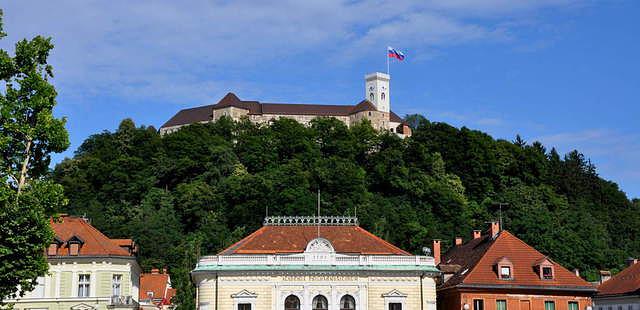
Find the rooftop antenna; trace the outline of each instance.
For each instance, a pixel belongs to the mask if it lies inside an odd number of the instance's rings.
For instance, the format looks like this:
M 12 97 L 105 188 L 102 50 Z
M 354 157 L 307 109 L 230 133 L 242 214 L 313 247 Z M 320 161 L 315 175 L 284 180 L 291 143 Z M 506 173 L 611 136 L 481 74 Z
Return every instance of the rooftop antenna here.
M 509 206 L 509 203 L 504 203 L 500 202 L 499 204 L 498 202 L 499 210 L 499 219 L 500 231 L 504 230 L 503 229 L 503 223 L 502 210 L 502 206 Z
M 320 238 L 320 189 L 318 186 L 317 195 L 317 237 Z

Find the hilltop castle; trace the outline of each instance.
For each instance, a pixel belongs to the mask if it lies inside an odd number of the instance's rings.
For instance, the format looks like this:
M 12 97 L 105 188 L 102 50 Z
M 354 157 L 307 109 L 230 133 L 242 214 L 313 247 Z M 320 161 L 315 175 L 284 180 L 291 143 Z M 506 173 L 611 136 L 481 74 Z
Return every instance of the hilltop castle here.
M 195 123 L 205 123 L 215 121 L 225 115 L 236 121 L 246 116 L 251 122 L 264 123 L 284 117 L 290 118 L 306 125 L 313 119 L 317 117 L 334 117 L 349 126 L 367 118 L 375 129 L 393 132 L 402 137 L 407 137 L 411 135 L 411 128 L 396 114 L 390 110 L 390 100 L 389 87 L 390 75 L 377 72 L 365 76 L 365 99 L 354 105 L 293 104 L 289 103 L 263 103 L 256 101 L 248 101 L 239 99 L 234 93 L 228 93 L 219 102 L 215 104 L 181 110 L 159 128 L 160 134 L 172 133 L 181 127 Z

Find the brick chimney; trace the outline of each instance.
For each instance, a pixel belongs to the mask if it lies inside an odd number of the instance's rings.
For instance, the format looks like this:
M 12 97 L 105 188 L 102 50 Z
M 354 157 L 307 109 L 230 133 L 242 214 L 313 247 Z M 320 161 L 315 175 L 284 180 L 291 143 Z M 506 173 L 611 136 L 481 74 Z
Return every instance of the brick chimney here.
M 435 263 L 436 266 L 440 264 L 441 258 L 441 247 L 440 240 L 436 239 L 434 240 L 433 241 L 433 246 L 432 251 L 433 249 L 433 255 Z
M 476 239 L 481 237 L 481 235 L 482 231 L 480 230 L 474 230 L 473 233 L 473 239 Z
M 492 238 L 496 238 L 496 237 L 500 231 L 500 227 L 499 222 L 495 221 L 492 221 L 491 223 L 490 230 L 490 234 Z
M 626 263 L 627 267 L 629 267 L 637 263 L 638 263 L 638 259 L 636 258 L 629 257 L 628 259 L 627 257 Z
M 462 245 L 463 241 L 462 237 L 456 237 L 455 240 L 455 245 L 457 246 Z

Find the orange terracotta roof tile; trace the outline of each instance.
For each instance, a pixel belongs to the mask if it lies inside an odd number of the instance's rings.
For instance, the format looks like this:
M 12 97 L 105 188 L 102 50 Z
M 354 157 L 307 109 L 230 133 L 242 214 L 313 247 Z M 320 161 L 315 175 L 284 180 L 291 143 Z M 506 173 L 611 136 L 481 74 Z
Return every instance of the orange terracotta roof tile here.
M 302 253 L 309 242 L 317 237 L 317 226 L 264 226 L 253 233 L 219 253 L 219 255 L 248 254 L 273 254 Z M 320 226 L 320 236 L 330 241 L 337 253 L 376 255 L 412 255 L 407 252 L 372 234 L 359 226 Z
M 507 231 L 501 231 L 495 239 L 488 234 L 459 246 L 455 246 L 442 256 L 442 265 L 460 265 L 461 267 L 450 279 L 441 286 L 442 289 L 464 284 L 480 285 L 529 286 L 574 288 L 583 289 L 593 289 L 592 285 L 557 263 L 549 260 L 554 269 L 554 278 L 550 280 L 541 279 L 534 267 L 547 257 Z M 507 280 L 499 279 L 495 263 L 502 258 L 507 258 L 513 265 L 513 279 Z
M 63 241 L 57 252 L 57 256 L 69 256 L 69 245 L 67 241 L 74 239 L 78 239 L 82 244 L 79 250 L 78 256 L 132 256 L 132 254 L 119 246 L 120 239 L 110 239 L 82 218 L 64 215 L 55 220 L 51 220 L 51 226 L 57 239 Z
M 635 263 L 622 271 L 610 279 L 601 284 L 598 288 L 598 295 L 612 295 L 635 294 L 640 294 L 640 263 Z
M 148 292 L 153 292 L 153 299 L 162 299 L 167 297 L 168 289 L 170 289 L 170 281 L 169 274 L 151 273 L 142 273 L 140 278 L 139 300 L 145 300 L 149 299 Z M 175 291 L 171 293 L 175 294 Z

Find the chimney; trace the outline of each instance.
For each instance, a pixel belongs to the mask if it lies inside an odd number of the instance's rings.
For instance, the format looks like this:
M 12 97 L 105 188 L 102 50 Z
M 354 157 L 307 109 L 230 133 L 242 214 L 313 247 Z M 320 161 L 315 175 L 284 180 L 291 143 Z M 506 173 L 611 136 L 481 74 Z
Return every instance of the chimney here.
M 482 231 L 480 230 L 474 230 L 473 233 L 473 239 L 476 239 L 481 237 L 481 235 Z
M 456 237 L 455 240 L 455 245 L 457 246 L 462 245 L 463 241 L 464 240 L 460 237 Z
M 573 271 L 574 273 L 577 277 L 580 277 L 580 274 L 579 269 L 575 268 L 574 269 Z
M 490 233 L 492 238 L 496 238 L 498 234 L 500 231 L 500 227 L 499 222 L 495 221 L 492 221 L 491 224 L 490 229 Z
M 433 246 L 432 251 L 433 249 L 433 255 L 435 263 L 436 266 L 440 264 L 441 258 L 441 249 L 440 240 L 436 239 L 434 240 L 433 241 Z
M 600 273 L 600 284 L 604 283 L 605 282 L 611 278 L 611 272 L 606 270 L 601 270 Z
M 152 274 L 159 274 L 160 272 L 158 268 L 152 268 L 151 271 Z
M 627 257 L 626 263 L 627 267 L 629 267 L 637 263 L 638 261 L 638 259 L 637 258 L 629 257 L 628 259 Z

